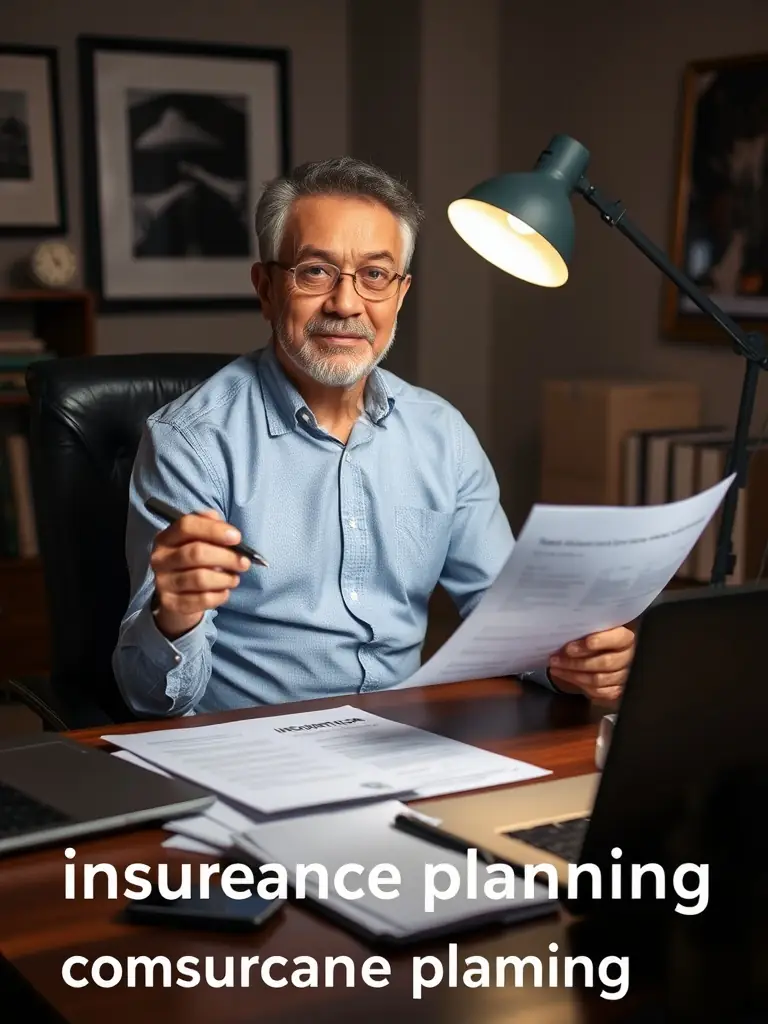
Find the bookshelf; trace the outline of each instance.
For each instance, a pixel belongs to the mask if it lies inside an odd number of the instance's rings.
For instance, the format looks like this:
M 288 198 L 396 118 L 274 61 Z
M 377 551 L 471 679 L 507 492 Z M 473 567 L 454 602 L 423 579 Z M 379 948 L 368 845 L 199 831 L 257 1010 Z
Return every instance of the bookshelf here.
M 0 553 L 0 688 L 8 677 L 44 673 L 49 670 L 49 638 L 45 589 L 41 560 L 37 556 L 11 557 Z M 0 291 L 0 340 L 12 334 L 37 339 L 43 343 L 46 351 L 58 357 L 95 354 L 95 313 L 92 295 L 85 290 L 30 290 Z M 5 445 L 8 435 L 26 435 L 28 430 L 28 396 L 25 391 L 0 391 L 0 441 Z

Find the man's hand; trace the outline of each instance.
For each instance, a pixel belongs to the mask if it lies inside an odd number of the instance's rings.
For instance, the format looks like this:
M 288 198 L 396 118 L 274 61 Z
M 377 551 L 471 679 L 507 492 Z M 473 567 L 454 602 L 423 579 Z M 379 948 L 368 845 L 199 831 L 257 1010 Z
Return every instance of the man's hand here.
M 186 515 L 160 533 L 155 540 L 150 561 L 155 577 L 155 620 L 159 630 L 171 641 L 195 627 L 201 620 L 206 610 L 223 604 L 229 597 L 231 590 L 239 584 L 239 573 L 250 568 L 251 560 L 231 550 L 231 546 L 241 540 L 239 531 L 225 523 L 215 510 Z
M 631 628 L 622 626 L 617 628 L 595 633 L 566 645 L 561 651 L 551 657 L 548 666 L 550 677 L 557 687 L 568 692 L 580 691 L 590 698 L 604 702 L 614 702 L 621 696 L 635 651 L 635 635 Z

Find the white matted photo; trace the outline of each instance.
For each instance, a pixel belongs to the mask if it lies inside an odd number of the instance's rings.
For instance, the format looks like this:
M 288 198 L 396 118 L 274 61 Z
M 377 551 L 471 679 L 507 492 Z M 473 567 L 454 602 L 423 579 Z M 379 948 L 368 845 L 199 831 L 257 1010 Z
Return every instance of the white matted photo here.
M 265 182 L 289 168 L 288 54 L 283 50 L 203 44 L 83 37 L 78 40 L 83 104 L 85 210 L 89 278 L 103 310 L 168 309 L 204 306 L 258 307 L 250 279 L 250 266 L 258 256 L 252 215 Z
M 0 46 L 0 235 L 25 235 L 60 234 L 66 232 L 66 207 L 64 194 L 58 89 L 57 53 L 55 49 L 20 46 Z

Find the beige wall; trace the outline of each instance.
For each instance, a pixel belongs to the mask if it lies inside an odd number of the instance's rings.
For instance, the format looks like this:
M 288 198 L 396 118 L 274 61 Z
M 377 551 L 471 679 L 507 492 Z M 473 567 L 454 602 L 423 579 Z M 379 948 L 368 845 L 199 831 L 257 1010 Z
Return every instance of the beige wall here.
M 79 34 L 117 35 L 288 47 L 292 50 L 292 77 L 293 157 L 296 162 L 344 153 L 348 145 L 346 0 L 292 0 L 283 3 L 266 0 L 186 0 L 182 3 L 165 0 L 132 0 L 123 4 L 110 4 L 100 0 L 70 0 L 66 2 L 2 0 L 2 39 L 6 42 L 59 47 L 65 163 L 70 222 L 70 242 L 82 253 L 78 88 L 75 38 Z M 97 341 L 100 352 L 122 352 L 156 350 L 211 350 L 244 351 L 265 343 L 268 331 L 263 319 L 250 313 L 200 313 L 188 314 L 111 315 L 99 317 Z M 32 248 L 30 239 L 0 240 L 0 280 L 5 276 L 10 265 Z
M 499 44 L 501 81 L 500 158 L 503 169 L 528 169 L 553 133 L 564 132 L 580 140 L 593 153 L 588 176 L 606 195 L 624 200 L 631 218 L 649 236 L 666 246 L 672 210 L 679 87 L 683 66 L 690 60 L 756 52 L 768 35 L 768 6 L 760 0 L 621 0 L 594 0 L 588 11 L 569 3 L 526 5 L 504 2 Z M 742 363 L 727 346 L 706 348 L 659 339 L 660 275 L 631 244 L 601 223 L 596 211 L 576 200 L 577 243 L 570 282 L 556 293 L 529 286 L 493 270 L 496 319 L 493 388 L 495 449 L 507 507 L 517 524 L 536 497 L 540 382 L 549 375 L 628 375 L 696 380 L 702 386 L 707 416 L 732 422 L 740 390 Z M 758 416 L 768 411 L 768 381 L 761 380 Z

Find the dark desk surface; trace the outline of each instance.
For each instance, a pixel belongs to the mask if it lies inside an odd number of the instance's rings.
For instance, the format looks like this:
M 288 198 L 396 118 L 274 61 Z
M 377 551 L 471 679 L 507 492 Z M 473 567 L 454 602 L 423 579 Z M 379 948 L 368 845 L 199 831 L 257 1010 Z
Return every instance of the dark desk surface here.
M 657 985 L 632 976 L 629 996 L 619 1002 L 601 999 L 597 974 L 592 990 L 541 987 L 473 988 L 443 984 L 414 1001 L 411 986 L 411 958 L 416 955 L 448 956 L 449 939 L 406 951 L 372 950 L 301 903 L 291 905 L 262 931 L 244 937 L 123 925 L 117 920 L 122 900 L 65 901 L 62 849 L 0 860 L 0 1003 L 10 994 L 29 1004 L 27 1017 L 83 1024 L 162 1021 L 189 1024 L 323 1024 L 333 1022 L 452 1024 L 593 1024 L 617 1021 L 639 1023 L 717 1020 L 725 1024 L 743 1020 L 734 1013 L 706 1016 L 715 1003 L 702 998 L 703 987 L 691 979 L 713 974 L 688 954 L 679 984 L 666 985 L 665 1012 L 660 1007 Z M 536 687 L 498 679 L 311 703 L 312 709 L 351 703 L 381 715 L 550 768 L 557 777 L 594 771 L 594 744 L 600 711 L 580 699 L 552 695 Z M 226 956 L 308 956 L 349 955 L 358 965 L 375 952 L 387 957 L 393 967 L 387 988 L 355 986 L 274 989 L 263 985 L 255 968 L 249 988 L 175 987 L 129 988 L 69 988 L 61 979 L 61 965 L 70 956 L 126 958 L 131 955 L 166 956 L 173 962 L 184 955 L 215 958 L 217 976 L 222 976 Z M 617 936 L 590 936 L 563 916 L 552 916 L 536 923 L 458 938 L 459 979 L 465 956 L 537 956 L 547 965 L 551 941 L 559 944 L 559 956 L 586 951 L 585 943 L 608 941 L 605 950 L 593 958 L 622 953 Z M 161 849 L 162 831 L 140 830 L 77 844 L 78 859 L 110 862 L 120 868 L 134 862 L 150 863 L 194 861 L 194 856 Z M 296 704 L 245 713 L 251 715 L 295 712 L 310 706 Z M 98 745 L 100 729 L 73 734 L 80 740 Z M 199 720 L 161 724 L 174 727 L 201 724 Z M 236 716 L 219 714 L 204 721 L 222 721 Z

